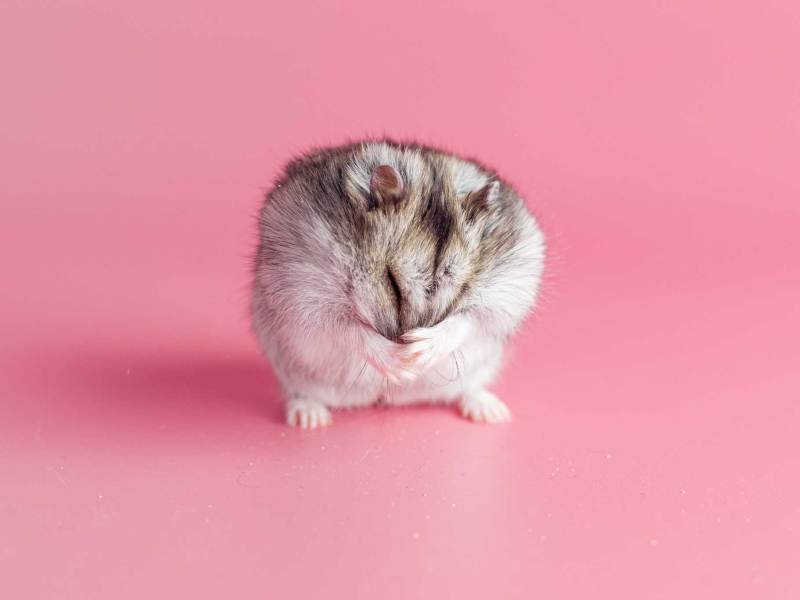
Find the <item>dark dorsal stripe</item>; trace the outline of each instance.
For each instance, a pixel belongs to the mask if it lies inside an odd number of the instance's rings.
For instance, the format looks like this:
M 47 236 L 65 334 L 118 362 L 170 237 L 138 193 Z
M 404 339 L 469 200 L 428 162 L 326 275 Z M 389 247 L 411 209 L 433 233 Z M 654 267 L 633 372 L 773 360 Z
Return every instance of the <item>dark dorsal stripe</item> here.
M 439 172 L 428 155 L 424 156 L 430 172 L 432 183 L 429 193 L 425 199 L 421 216 L 421 220 L 432 232 L 436 245 L 433 260 L 433 275 L 437 272 L 443 252 L 452 235 L 454 222 L 453 216 L 445 202 L 445 194 L 444 183 Z

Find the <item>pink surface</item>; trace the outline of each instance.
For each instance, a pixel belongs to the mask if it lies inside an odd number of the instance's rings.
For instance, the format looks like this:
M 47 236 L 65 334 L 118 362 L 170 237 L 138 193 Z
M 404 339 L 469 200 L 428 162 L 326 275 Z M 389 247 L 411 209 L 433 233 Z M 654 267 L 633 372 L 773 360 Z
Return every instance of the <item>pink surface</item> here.
M 800 597 L 800 373 L 800 5 L 796 2 L 541 2 L 273 3 L 10 1 L 0 11 L 2 139 L 0 145 L 0 595 L 4 598 L 422 598 L 795 599 Z M 445 409 L 373 410 L 338 415 L 331 430 L 303 434 L 282 425 L 274 380 L 248 334 L 245 303 L 255 208 L 282 160 L 309 145 L 382 132 L 445 145 L 495 164 L 527 195 L 549 234 L 553 258 L 541 310 L 526 326 L 497 390 L 515 412 L 515 423 L 494 428 L 471 425 Z

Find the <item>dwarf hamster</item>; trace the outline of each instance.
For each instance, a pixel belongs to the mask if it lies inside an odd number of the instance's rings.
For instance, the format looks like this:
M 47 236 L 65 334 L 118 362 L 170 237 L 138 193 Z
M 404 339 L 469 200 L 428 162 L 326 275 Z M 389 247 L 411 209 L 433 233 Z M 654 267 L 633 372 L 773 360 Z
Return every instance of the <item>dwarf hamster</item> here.
M 487 389 L 498 372 L 507 340 L 534 305 L 545 263 L 544 235 L 516 191 L 491 170 L 474 161 L 422 145 L 375 140 L 312 151 L 289 162 L 267 196 L 259 215 L 259 241 L 254 263 L 251 308 L 253 329 L 282 386 L 288 424 L 310 429 L 331 424 L 331 409 L 367 406 L 377 403 L 401 405 L 417 402 L 455 403 L 465 417 L 477 422 L 500 422 L 510 420 L 509 407 Z

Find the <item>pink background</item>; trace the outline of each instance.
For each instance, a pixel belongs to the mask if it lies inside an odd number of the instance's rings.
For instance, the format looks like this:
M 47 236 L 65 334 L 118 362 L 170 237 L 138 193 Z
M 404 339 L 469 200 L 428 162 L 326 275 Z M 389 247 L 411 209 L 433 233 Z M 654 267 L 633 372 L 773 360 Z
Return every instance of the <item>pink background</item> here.
M 436 2 L 262 2 L 5 0 L 0 11 L 0 110 L 0 595 L 4 598 L 296 598 L 796 599 L 800 596 L 800 39 L 800 3 L 786 1 Z M 494 164 L 524 192 L 548 232 L 553 252 L 544 301 L 519 338 L 497 391 L 513 408 L 515 423 L 494 428 L 471 425 L 445 409 L 371 410 L 336 415 L 332 429 L 309 434 L 283 426 L 274 380 L 247 331 L 247 258 L 253 248 L 254 212 L 282 160 L 307 147 L 381 132 L 444 145 Z

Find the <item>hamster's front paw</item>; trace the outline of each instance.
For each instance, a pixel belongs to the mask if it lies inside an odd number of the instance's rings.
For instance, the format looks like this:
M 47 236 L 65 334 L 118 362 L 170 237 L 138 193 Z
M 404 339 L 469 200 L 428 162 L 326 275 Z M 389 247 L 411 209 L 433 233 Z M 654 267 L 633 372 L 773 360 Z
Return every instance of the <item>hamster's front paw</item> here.
M 461 345 L 471 330 L 471 322 L 463 316 L 450 316 L 436 326 L 412 329 L 401 336 L 400 343 L 393 342 L 367 329 L 362 330 L 366 359 L 385 377 L 392 383 L 399 384 L 412 381 L 449 355 Z
M 448 355 L 449 350 L 439 331 L 435 328 L 420 328 L 409 331 L 401 337 L 403 343 L 397 350 L 398 361 L 402 368 L 416 377 L 428 370 L 432 366 Z
M 365 358 L 380 374 L 394 384 L 399 384 L 405 381 L 411 381 L 416 377 L 416 373 L 400 360 L 399 353 L 403 346 L 371 332 L 365 330 L 364 334 L 365 344 Z
M 286 414 L 287 422 L 290 426 L 299 427 L 303 429 L 314 429 L 318 427 L 324 427 L 332 424 L 332 416 L 328 408 L 322 403 L 317 401 L 301 399 L 293 399 L 288 401 L 286 408 Z
M 491 424 L 496 423 L 507 422 L 511 420 L 511 413 L 507 405 L 500 400 L 496 395 L 486 390 L 479 391 L 465 394 L 460 403 L 460 408 L 463 416 L 475 422 L 489 423 Z
M 451 316 L 433 327 L 413 329 L 405 333 L 401 339 L 403 343 L 398 352 L 400 362 L 404 368 L 416 375 L 421 374 L 449 355 L 460 346 L 470 331 L 470 325 L 468 320 L 460 316 Z

